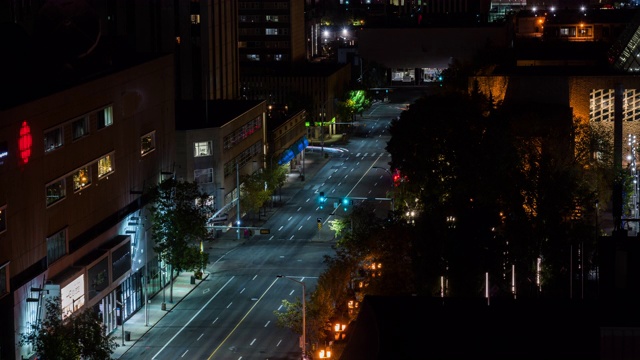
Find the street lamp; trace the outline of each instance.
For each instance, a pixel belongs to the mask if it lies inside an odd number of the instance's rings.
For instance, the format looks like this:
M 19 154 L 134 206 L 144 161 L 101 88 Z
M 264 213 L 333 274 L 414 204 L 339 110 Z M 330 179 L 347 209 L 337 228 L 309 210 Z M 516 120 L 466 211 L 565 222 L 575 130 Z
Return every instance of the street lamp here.
M 306 311 L 305 288 L 305 282 L 296 280 L 287 276 L 277 275 L 277 278 L 285 278 L 300 284 L 302 285 L 302 342 L 301 346 L 302 350 L 302 358 L 307 360 L 306 353 Z

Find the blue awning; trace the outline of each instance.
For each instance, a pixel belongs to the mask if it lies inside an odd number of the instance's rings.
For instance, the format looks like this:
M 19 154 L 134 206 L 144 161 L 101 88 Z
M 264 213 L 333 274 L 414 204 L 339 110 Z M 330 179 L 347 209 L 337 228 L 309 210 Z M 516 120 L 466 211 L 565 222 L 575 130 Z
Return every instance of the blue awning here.
M 281 157 L 278 162 L 279 165 L 282 165 L 290 161 L 297 155 L 303 151 L 309 144 L 307 137 L 303 137 L 286 150 L 283 153 Z

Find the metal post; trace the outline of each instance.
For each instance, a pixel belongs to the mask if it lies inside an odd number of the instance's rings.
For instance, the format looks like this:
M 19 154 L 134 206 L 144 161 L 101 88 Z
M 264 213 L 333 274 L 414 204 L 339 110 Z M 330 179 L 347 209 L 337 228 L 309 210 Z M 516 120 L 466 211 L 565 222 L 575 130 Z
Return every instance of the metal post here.
M 148 285 L 149 281 L 148 260 L 148 237 L 144 234 L 145 240 L 145 273 L 144 277 L 145 305 L 145 326 L 149 326 L 149 307 L 148 292 L 149 292 Z
M 324 130 L 325 110 L 325 104 L 323 103 L 321 107 L 321 112 L 320 116 L 321 124 L 321 155 L 323 158 L 324 154 Z
M 236 160 L 236 181 L 237 201 L 237 238 L 239 241 L 240 237 L 240 202 L 239 171 L 239 166 L 237 158 Z

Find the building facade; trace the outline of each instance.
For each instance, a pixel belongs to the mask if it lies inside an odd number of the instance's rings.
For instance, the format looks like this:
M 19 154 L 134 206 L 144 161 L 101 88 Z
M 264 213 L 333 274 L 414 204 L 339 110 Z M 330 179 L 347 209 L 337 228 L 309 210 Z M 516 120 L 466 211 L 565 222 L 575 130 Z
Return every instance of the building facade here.
M 239 12 L 239 56 L 240 64 L 253 63 L 267 64 L 274 63 L 295 63 L 306 59 L 306 46 L 304 0 L 238 0 Z
M 176 176 L 178 180 L 197 182 L 202 190 L 214 198 L 217 211 L 214 218 L 227 216 L 227 220 L 215 221 L 231 225 L 238 217 L 237 209 L 238 191 L 241 185 L 239 181 L 240 176 L 253 173 L 263 167 L 266 142 L 266 106 L 264 101 L 227 100 L 208 101 L 206 107 L 202 102 L 198 102 L 199 106 L 194 106 L 194 102 L 181 102 L 177 104 L 176 114 L 178 126 L 176 132 L 176 150 L 178 162 L 176 164 Z
M 101 314 L 108 333 L 120 322 L 145 304 L 144 298 L 160 289 L 160 265 L 153 253 L 142 195 L 143 188 L 159 183 L 175 161 L 174 136 L 174 56 L 168 55 L 142 62 L 19 104 L 0 109 L 0 302 L 0 358 L 23 359 L 32 356 L 32 348 L 17 346 L 20 335 L 30 329 L 29 325 L 42 318 L 46 299 L 61 296 L 64 317 L 84 307 L 91 307 Z

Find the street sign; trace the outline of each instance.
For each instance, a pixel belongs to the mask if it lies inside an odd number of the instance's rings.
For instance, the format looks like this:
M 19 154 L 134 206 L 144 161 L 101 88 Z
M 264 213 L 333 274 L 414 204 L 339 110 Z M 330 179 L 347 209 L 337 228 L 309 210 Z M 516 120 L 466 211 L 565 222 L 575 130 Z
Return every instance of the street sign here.
M 260 229 L 260 234 L 270 234 L 270 229 Z
M 226 222 L 228 219 L 228 214 L 222 214 L 222 215 L 217 217 L 213 217 L 208 220 L 209 223 L 222 222 Z

